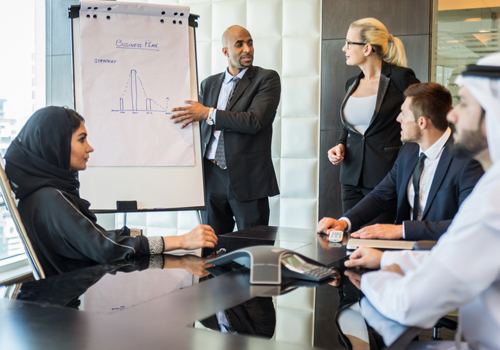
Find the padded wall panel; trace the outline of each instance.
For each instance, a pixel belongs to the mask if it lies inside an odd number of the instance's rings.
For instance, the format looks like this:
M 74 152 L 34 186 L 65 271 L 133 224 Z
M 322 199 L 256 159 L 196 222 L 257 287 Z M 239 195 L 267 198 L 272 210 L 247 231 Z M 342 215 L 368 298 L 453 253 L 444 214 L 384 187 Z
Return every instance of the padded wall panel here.
M 311 288 L 299 288 L 291 293 L 282 295 L 277 298 L 277 306 L 279 307 L 292 308 L 302 310 L 306 310 L 310 311 L 314 308 L 315 296 L 315 289 Z
M 283 36 L 301 36 L 310 35 L 319 37 L 320 33 L 320 10 L 321 3 L 320 0 L 287 0 L 283 2 Z
M 189 231 L 191 230 L 199 223 L 196 211 L 181 211 L 179 212 L 178 213 L 178 228 L 183 230 L 187 230 Z
M 308 346 L 312 346 L 313 328 L 313 312 L 311 311 L 292 309 L 293 308 L 278 307 L 276 311 L 276 341 L 279 341 Z
M 262 67 L 267 69 L 271 69 L 276 70 L 279 74 L 282 70 L 282 38 L 280 37 L 277 38 L 274 37 L 270 38 L 265 38 L 255 39 L 254 44 L 254 65 Z
M 190 5 L 190 13 L 192 13 L 201 16 L 198 18 L 204 20 L 198 20 L 198 27 L 196 30 L 196 38 L 197 42 L 204 41 L 211 41 L 212 17 L 212 4 L 209 2 L 205 2 L 201 3 L 195 3 Z
M 207 77 L 211 75 L 212 69 L 212 41 L 198 41 L 197 44 L 197 56 L 198 74 L 199 84 Z
M 280 200 L 280 196 L 278 195 L 279 196 L 270 197 L 269 200 L 270 212 L 270 216 L 269 225 L 272 226 L 279 226 L 280 224 L 280 218 L 279 214 L 280 214 L 279 210 Z
M 212 40 L 218 41 L 220 42 L 223 32 L 230 26 L 236 24 L 246 27 L 247 23 L 246 0 L 233 0 L 231 1 L 213 2 L 212 23 Z
M 213 1 L 209 0 L 178 0 L 180 5 L 190 6 L 194 4 L 203 3 L 210 3 Z
M 285 158 L 312 158 L 317 159 L 318 155 L 318 118 L 282 118 L 281 123 L 282 134 L 281 149 L 281 156 Z
M 215 41 L 212 41 L 212 54 L 211 52 L 212 61 L 211 68 L 212 66 L 211 74 L 219 73 L 224 71 L 227 67 L 227 58 L 223 55 L 222 51 L 221 40 L 219 39 Z M 200 83 L 202 80 L 204 79 L 200 79 Z
M 279 158 L 281 153 L 281 118 L 277 116 L 274 121 L 273 124 L 273 132 L 272 147 L 271 149 L 273 158 Z
M 290 78 L 282 76 L 282 99 L 281 97 L 282 108 L 281 117 L 307 117 L 318 118 L 319 114 L 319 76 L 309 77 L 298 77 Z
M 317 159 L 295 159 L 281 158 L 281 198 L 301 198 L 316 200 L 316 194 L 317 182 L 315 178 L 317 177 Z
M 162 227 L 176 227 L 178 224 L 178 216 L 177 212 L 149 212 L 151 213 L 147 213 L 147 225 L 161 228 Z
M 281 191 L 280 177 L 281 169 L 281 158 L 272 158 L 272 160 L 276 176 L 280 190 Z
M 254 39 L 274 37 L 279 38 L 281 37 L 282 18 L 282 0 L 247 0 L 247 25 L 246 27 L 249 31 Z
M 282 194 L 280 202 L 280 226 L 299 228 L 314 229 L 317 224 L 317 199 L 285 198 L 284 199 Z
M 283 70 L 282 72 L 284 77 L 302 77 L 319 76 L 319 69 L 320 59 L 318 49 L 320 41 L 320 38 L 316 36 L 305 36 L 301 37 L 283 37 Z

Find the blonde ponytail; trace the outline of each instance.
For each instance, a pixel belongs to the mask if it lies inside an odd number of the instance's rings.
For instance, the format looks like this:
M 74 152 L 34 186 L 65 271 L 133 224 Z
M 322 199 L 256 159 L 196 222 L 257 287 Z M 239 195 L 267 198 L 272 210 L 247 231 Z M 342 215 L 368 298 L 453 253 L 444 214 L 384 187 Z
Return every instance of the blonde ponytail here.
M 364 18 L 354 22 L 349 26 L 352 28 L 360 28 L 361 39 L 364 43 L 373 45 L 372 46 L 379 58 L 390 64 L 405 67 L 407 66 L 407 60 L 403 44 L 400 39 L 396 38 L 389 34 L 385 26 L 381 22 L 374 18 Z

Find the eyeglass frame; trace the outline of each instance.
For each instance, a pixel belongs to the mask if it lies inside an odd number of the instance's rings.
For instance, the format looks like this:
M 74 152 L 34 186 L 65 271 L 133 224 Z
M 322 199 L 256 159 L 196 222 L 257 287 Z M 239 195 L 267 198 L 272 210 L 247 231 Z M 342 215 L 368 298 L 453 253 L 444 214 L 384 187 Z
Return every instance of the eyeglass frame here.
M 357 42 L 350 42 L 347 40 L 346 39 L 345 44 L 346 48 L 349 49 L 349 45 L 355 44 L 353 45 L 359 45 L 364 46 L 369 44 Z

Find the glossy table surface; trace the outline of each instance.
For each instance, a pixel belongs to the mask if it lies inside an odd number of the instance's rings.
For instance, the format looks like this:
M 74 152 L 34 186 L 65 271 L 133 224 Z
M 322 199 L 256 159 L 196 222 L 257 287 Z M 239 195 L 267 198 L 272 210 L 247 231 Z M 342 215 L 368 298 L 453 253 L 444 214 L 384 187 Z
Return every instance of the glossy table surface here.
M 309 230 L 261 226 L 221 236 L 216 250 L 223 248 L 229 252 L 243 247 L 255 245 L 272 245 L 296 251 L 331 267 L 336 267 L 341 274 L 337 279 L 310 286 L 294 286 L 291 280 L 282 287 L 249 284 L 249 270 L 235 265 L 211 276 L 204 268 L 204 260 L 194 256 L 164 256 L 164 269 L 151 269 L 149 257 L 130 262 L 94 266 L 38 281 L 3 288 L 3 293 L 12 299 L 0 299 L 0 349 L 251 349 L 308 349 L 312 348 L 341 349 L 350 348 L 343 332 L 346 325 L 342 313 L 353 305 L 357 306 L 362 295 L 343 274 L 343 262 L 347 255 L 345 244 L 328 243 L 326 237 Z M 293 303 L 294 297 L 299 301 L 304 288 L 313 288 L 314 295 L 312 337 L 310 344 L 294 343 L 292 339 L 279 339 L 273 335 L 276 325 L 273 308 L 283 297 Z M 378 330 L 389 329 L 388 338 L 394 339 L 403 334 L 399 341 L 407 343 L 419 330 L 392 324 L 388 326 L 374 315 L 374 327 Z M 215 314 L 222 311 L 240 336 L 235 336 L 193 327 L 219 328 Z M 371 349 L 383 348 L 382 337 L 376 332 L 369 330 Z M 366 300 L 360 304 L 364 314 L 370 314 Z

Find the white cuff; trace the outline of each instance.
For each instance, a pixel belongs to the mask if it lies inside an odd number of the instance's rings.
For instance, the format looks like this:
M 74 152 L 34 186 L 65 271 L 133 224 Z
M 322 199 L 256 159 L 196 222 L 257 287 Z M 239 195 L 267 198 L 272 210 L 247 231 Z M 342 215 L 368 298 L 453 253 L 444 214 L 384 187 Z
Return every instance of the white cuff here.
M 346 217 L 342 217 L 337 220 L 339 221 L 343 220 L 343 221 L 347 222 L 348 226 L 346 233 L 347 232 L 351 232 L 351 224 L 350 220 Z
M 216 122 L 216 115 L 217 109 L 214 109 L 212 114 L 212 118 L 214 125 Z
M 403 221 L 402 226 L 402 238 L 405 239 L 406 239 L 405 232 L 405 224 Z

